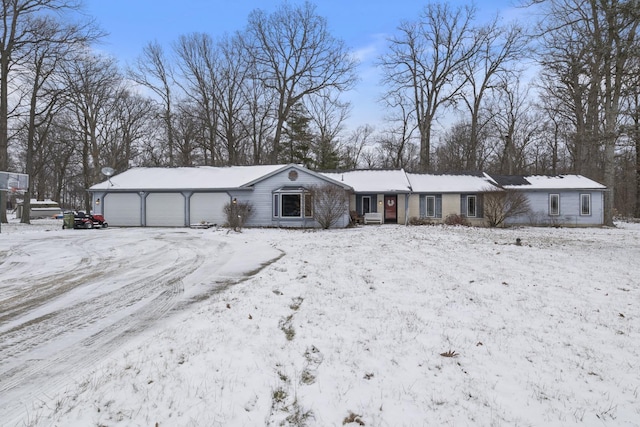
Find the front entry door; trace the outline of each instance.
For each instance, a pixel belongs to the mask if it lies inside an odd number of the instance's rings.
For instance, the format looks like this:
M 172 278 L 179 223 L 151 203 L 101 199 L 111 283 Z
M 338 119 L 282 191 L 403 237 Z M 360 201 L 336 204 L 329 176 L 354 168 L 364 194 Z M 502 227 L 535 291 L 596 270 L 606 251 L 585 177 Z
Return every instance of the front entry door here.
M 397 195 L 384 195 L 384 223 L 397 223 Z

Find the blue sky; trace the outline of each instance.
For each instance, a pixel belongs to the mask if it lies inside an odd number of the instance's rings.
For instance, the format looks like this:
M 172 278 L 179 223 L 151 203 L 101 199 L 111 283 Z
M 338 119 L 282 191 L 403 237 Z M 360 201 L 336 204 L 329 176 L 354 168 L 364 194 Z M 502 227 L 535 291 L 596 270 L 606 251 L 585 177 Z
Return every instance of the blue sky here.
M 86 12 L 109 34 L 98 48 L 108 54 L 118 58 L 123 66 L 131 63 L 141 52 L 143 47 L 150 41 L 157 41 L 167 48 L 181 35 L 196 32 L 205 32 L 216 38 L 226 33 L 232 33 L 245 27 L 249 13 L 258 8 L 271 12 L 281 5 L 282 1 L 238 0 L 233 1 L 209 0 L 85 0 Z M 374 106 L 380 94 L 377 89 L 380 78 L 372 65 L 386 45 L 386 38 L 391 35 L 402 21 L 414 19 L 427 2 L 411 0 L 320 0 L 311 3 L 316 4 L 318 14 L 326 18 L 330 30 L 334 36 L 343 39 L 350 48 L 357 52 L 362 61 L 360 72 L 361 81 L 353 93 L 346 95 L 353 105 L 353 112 L 349 125 L 350 129 L 365 123 L 373 124 L 382 121 L 383 112 Z M 506 20 L 521 14 L 513 6 L 515 0 L 489 0 L 477 3 L 480 19 L 487 18 L 499 11 Z M 469 5 L 468 1 L 457 0 L 448 2 L 453 5 Z M 294 5 L 304 0 L 289 0 Z

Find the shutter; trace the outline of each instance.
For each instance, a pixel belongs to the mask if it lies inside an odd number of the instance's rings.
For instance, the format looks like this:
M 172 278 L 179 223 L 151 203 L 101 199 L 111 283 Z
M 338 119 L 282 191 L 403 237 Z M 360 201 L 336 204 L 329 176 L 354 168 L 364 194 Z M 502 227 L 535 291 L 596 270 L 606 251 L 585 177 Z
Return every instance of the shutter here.
M 426 196 L 424 195 L 420 195 L 419 198 L 419 212 L 420 218 L 422 218 L 426 217 Z

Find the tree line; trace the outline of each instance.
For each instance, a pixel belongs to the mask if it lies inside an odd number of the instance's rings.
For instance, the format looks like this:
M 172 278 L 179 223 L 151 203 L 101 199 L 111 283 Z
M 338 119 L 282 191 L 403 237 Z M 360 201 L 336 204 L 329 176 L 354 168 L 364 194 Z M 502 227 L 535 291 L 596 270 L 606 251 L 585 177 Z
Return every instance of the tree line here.
M 124 67 L 92 46 L 106 35 L 81 13 L 82 0 L 3 0 L 0 42 L 0 169 L 30 174 L 28 198 L 53 198 L 67 207 L 90 209 L 85 189 L 106 178 L 100 172 L 106 165 L 119 173 L 133 166 L 251 165 L 295 162 L 319 171 L 364 168 L 402 168 L 415 172 L 487 171 L 498 174 L 582 174 L 608 186 L 606 223 L 612 224 L 614 213 L 640 217 L 640 44 L 637 33 L 640 16 L 639 0 L 533 0 L 521 6 L 538 18 L 526 26 L 507 21 L 498 15 L 482 22 L 474 5 L 455 7 L 445 2 L 429 3 L 408 20 L 401 21 L 375 64 L 382 74 L 380 102 L 386 113 L 385 122 L 346 129 L 351 107 L 341 96 L 358 82 L 358 62 L 343 40 L 332 35 L 326 19 L 319 15 L 313 3 L 283 3 L 272 12 L 257 9 L 249 14 L 245 27 L 230 35 L 184 34 L 168 46 L 149 41 L 131 67 Z

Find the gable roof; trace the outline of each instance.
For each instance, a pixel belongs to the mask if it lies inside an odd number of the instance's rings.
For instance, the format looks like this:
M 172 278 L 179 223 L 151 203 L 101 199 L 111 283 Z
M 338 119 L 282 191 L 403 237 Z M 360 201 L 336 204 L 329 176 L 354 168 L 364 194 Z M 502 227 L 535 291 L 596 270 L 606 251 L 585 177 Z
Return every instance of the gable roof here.
M 420 193 L 473 193 L 500 190 L 491 179 L 485 176 L 476 175 L 454 174 L 420 174 L 410 173 L 407 174 L 413 188 L 413 192 Z
M 183 190 L 198 189 L 217 190 L 234 189 L 244 187 L 251 183 L 286 167 L 286 165 L 260 165 L 252 166 L 211 167 L 211 166 L 166 168 L 149 168 L 145 167 L 133 168 L 112 177 L 108 180 L 90 187 L 89 191 L 98 190 Z
M 249 189 L 252 185 L 269 178 L 284 170 L 293 169 L 319 178 L 325 181 L 342 187 L 346 189 L 351 189 L 348 185 L 298 165 L 293 164 L 283 165 L 274 165 L 239 166 L 219 167 L 206 166 L 169 168 L 159 167 L 151 168 L 145 167 L 133 168 L 112 177 L 108 180 L 90 187 L 89 191 L 105 190 L 114 191 L 164 190 L 216 190 L 221 191 L 235 189 Z
M 553 176 L 543 175 L 533 175 L 529 176 L 490 176 L 505 189 L 547 190 L 578 190 L 582 189 L 599 190 L 607 189 L 604 185 L 580 175 L 557 175 Z
M 358 170 L 336 173 L 323 172 L 321 174 L 335 181 L 340 182 L 349 186 L 359 193 L 407 193 L 411 192 L 411 185 L 404 170 Z

